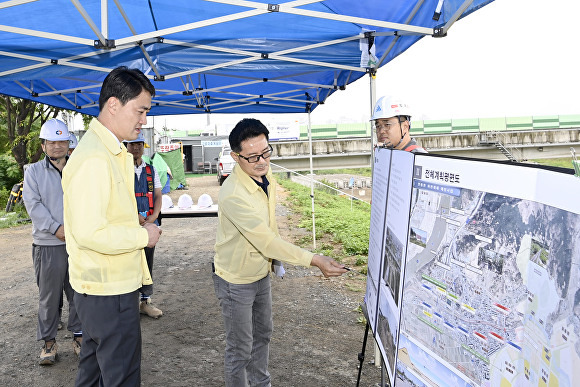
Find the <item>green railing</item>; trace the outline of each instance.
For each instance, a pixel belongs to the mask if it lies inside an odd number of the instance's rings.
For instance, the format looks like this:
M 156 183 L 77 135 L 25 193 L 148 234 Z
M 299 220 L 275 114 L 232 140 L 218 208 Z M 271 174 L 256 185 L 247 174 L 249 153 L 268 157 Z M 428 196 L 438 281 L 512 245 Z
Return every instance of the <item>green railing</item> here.
M 493 131 L 497 132 L 535 130 L 580 128 L 580 114 L 573 115 L 531 116 L 460 119 L 434 120 L 411 120 L 411 135 L 476 133 L 486 131 Z M 357 136 L 366 137 L 370 136 L 371 126 L 368 122 L 359 123 L 312 125 L 312 138 L 316 139 L 325 138 L 336 138 Z M 307 125 L 300 125 L 300 140 L 308 139 Z

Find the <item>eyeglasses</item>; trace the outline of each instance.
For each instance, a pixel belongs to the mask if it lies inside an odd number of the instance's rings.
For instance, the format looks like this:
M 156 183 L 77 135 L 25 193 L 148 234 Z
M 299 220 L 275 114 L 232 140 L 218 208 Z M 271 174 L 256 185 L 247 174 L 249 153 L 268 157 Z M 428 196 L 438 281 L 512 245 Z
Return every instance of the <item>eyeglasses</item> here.
M 271 145 L 269 145 L 269 150 L 259 155 L 255 155 L 247 157 L 241 155 L 241 154 L 234 152 L 236 155 L 244 159 L 249 163 L 254 163 L 258 162 L 260 158 L 264 159 L 265 160 L 271 157 L 272 153 L 273 153 L 273 149 Z
M 384 130 L 386 131 L 390 131 L 398 122 L 399 121 L 394 121 L 382 122 L 377 120 L 376 122 L 375 120 L 375 129 L 378 131 Z

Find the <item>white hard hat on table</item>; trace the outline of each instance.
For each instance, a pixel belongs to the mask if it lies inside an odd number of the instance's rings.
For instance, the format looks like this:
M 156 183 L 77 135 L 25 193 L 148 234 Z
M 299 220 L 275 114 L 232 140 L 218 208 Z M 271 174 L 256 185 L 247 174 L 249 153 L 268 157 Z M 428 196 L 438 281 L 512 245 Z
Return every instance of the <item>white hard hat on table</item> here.
M 162 209 L 166 209 L 173 208 L 174 206 L 171 197 L 168 195 L 162 195 Z
M 179 209 L 190 209 L 193 205 L 193 201 L 190 195 L 188 194 L 183 194 L 179 197 L 178 201 L 178 205 Z
M 203 193 L 205 194 L 200 195 L 200 196 L 197 203 L 198 208 L 202 209 L 206 208 L 210 208 L 213 204 L 213 203 L 212 199 L 210 195 Z

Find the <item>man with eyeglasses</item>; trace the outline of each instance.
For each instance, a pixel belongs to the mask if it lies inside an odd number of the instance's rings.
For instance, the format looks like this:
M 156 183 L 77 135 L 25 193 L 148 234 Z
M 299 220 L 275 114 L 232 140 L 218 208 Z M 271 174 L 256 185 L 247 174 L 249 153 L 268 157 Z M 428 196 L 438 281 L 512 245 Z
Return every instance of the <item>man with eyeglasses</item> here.
M 411 115 L 408 105 L 394 98 L 382 96 L 377 102 L 373 111 L 372 121 L 374 120 L 377 137 L 377 145 L 380 147 L 408 151 L 414 153 L 427 153 L 424 149 L 417 144 L 410 136 L 410 123 Z
M 216 294 L 220 302 L 226 332 L 225 367 L 225 386 L 271 386 L 268 369 L 269 345 L 273 327 L 272 321 L 270 276 L 273 259 L 297 265 L 318 267 L 326 277 L 340 276 L 348 271 L 343 266 L 329 257 L 314 254 L 281 239 L 275 219 L 276 195 L 276 184 L 270 168 L 270 159 L 273 150 L 268 141 L 269 131 L 258 119 L 242 119 L 228 135 L 232 156 L 237 163 L 231 174 L 221 187 L 218 198 L 218 223 L 213 270 L 213 277 Z

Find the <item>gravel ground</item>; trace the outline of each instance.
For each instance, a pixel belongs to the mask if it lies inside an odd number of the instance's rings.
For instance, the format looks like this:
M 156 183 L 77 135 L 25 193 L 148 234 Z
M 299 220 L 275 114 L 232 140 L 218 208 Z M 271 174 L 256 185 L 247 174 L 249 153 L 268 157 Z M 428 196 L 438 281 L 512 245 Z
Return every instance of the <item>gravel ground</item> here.
M 155 252 L 153 303 L 164 311 L 164 316 L 157 320 L 142 315 L 141 324 L 143 339 L 142 386 L 223 386 L 223 360 L 224 342 L 223 325 L 211 278 L 211 265 L 217 218 L 180 218 L 163 220 L 164 231 Z M 362 347 L 365 326 L 356 321 L 361 315 L 355 310 L 364 297 L 364 277 L 350 273 L 340 278 L 328 279 L 321 277 L 318 269 L 287 267 L 286 278 L 273 280 L 273 308 L 275 329 L 271 344 L 270 369 L 274 386 L 355 386 L 358 373 L 358 355 Z M 38 295 L 31 258 L 31 225 L 0 230 L 0 281 L 2 285 L 0 321 L 0 386 L 73 386 L 77 368 L 77 360 L 72 351 L 70 332 L 63 330 L 58 333 L 60 361 L 54 366 L 40 367 L 37 361 L 41 346 L 35 339 Z M 188 180 L 188 189 L 171 192 L 175 204 L 182 193 L 189 193 L 195 201 L 201 193 L 208 193 L 216 203 L 219 186 L 214 175 Z M 374 346 L 369 338 L 360 386 L 375 386 L 380 380 L 380 370 L 368 362 L 373 360 Z M 305 233 L 292 226 L 292 213 L 280 206 L 279 222 L 281 233 L 289 241 Z M 281 202 L 285 193 L 280 192 Z

